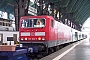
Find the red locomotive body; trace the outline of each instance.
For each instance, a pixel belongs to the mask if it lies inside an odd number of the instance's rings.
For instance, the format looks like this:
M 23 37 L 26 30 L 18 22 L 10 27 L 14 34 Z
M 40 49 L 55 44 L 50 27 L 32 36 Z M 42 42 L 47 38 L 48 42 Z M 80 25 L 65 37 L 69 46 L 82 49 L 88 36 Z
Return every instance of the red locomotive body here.
M 33 47 L 31 46 L 37 47 L 38 51 L 45 50 L 47 49 L 45 48 L 50 48 L 61 45 L 62 44 L 67 43 L 72 41 L 71 38 L 71 28 L 57 21 L 51 16 L 25 16 L 21 18 L 20 21 L 20 27 L 19 31 L 20 29 L 19 33 L 20 39 L 20 43 L 21 43 L 26 46 Z

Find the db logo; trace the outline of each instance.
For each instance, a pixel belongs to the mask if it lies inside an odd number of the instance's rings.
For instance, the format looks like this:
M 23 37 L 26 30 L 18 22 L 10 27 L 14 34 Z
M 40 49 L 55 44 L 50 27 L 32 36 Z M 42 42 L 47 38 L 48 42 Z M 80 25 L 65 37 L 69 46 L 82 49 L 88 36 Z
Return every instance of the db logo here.
M 35 36 L 35 33 L 33 32 L 31 32 L 31 36 Z

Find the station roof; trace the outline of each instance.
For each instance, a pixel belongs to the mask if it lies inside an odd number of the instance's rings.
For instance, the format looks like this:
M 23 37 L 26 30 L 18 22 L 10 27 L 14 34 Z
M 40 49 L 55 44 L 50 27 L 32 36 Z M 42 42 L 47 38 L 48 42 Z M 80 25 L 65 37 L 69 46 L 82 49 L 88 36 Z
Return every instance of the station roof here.
M 65 8 L 67 10 L 63 11 L 67 14 L 69 13 L 73 14 L 72 18 L 74 21 L 75 22 L 82 25 L 90 16 L 90 0 L 52 0 L 54 1 L 51 0 L 51 2 L 57 5 L 58 3 L 59 5 L 58 1 L 59 3 L 60 1 L 60 8 Z
M 14 7 L 13 4 L 12 6 L 13 2 L 12 0 L 0 0 L 0 11 L 11 13 L 13 14 L 14 12 Z
M 82 25 L 87 19 L 88 18 L 90 17 L 90 0 L 51 0 L 49 1 L 55 4 L 55 5 L 60 4 L 59 8 L 65 8 L 65 13 L 67 14 L 71 13 L 69 14 L 73 14 L 72 19 L 73 21 L 77 23 Z M 16 3 L 12 0 L 0 0 L 0 11 L 2 11 L 14 14 L 14 3 Z M 31 2 L 30 5 L 33 5 Z M 61 12 L 63 12 L 62 10 Z M 61 3 L 58 3 L 59 2 Z
M 14 8 L 16 1 L 14 0 L 0 0 L 0 11 L 7 12 L 13 14 L 14 14 Z M 33 6 L 34 5 L 33 2 L 30 2 L 30 6 Z

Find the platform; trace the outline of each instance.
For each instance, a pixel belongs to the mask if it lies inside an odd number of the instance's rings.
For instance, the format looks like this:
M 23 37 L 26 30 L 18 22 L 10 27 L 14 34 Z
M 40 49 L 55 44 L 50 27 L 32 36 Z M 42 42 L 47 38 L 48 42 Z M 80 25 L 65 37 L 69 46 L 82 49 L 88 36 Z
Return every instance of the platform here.
M 41 59 L 39 60 L 90 60 L 90 41 L 87 37 L 87 39 L 85 39 L 70 45 L 64 48 L 63 48 L 60 50 L 56 52 Z
M 16 49 L 14 52 L 13 48 L 16 46 L 11 46 L 5 45 L 7 46 L 3 45 L 3 47 L 1 44 L 0 49 L 1 47 L 0 52 L 0 60 L 30 60 L 27 55 L 28 51 L 27 48 L 23 47 L 18 47 L 14 48 Z M 6 51 L 5 49 L 6 47 Z

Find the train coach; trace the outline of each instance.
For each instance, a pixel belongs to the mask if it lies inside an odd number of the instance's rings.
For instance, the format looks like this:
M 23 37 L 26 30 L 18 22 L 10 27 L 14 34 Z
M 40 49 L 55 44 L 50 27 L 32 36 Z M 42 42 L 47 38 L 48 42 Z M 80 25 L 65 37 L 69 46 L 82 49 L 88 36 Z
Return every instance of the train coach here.
M 5 45 L 10 45 L 10 41 L 13 46 L 15 44 L 13 43 L 19 42 L 19 32 L 17 31 L 0 31 L 0 45 L 4 44 Z M 10 39 L 10 40 L 8 39 L 9 37 Z M 11 39 L 11 38 L 12 38 L 13 39 Z
M 83 35 L 78 34 L 81 33 L 81 32 L 74 29 L 66 25 L 64 25 L 64 24 L 57 21 L 51 16 L 23 16 L 22 18 L 21 16 L 20 23 L 19 35 L 20 43 L 24 45 L 22 46 L 28 46 L 29 48 L 30 53 L 39 53 L 37 54 L 41 53 L 44 54 L 42 53 L 47 53 L 52 52 L 57 49 L 58 49 L 61 44 L 63 44 L 73 42 L 79 40 L 84 38 L 82 37 L 83 38 L 79 38 Z

